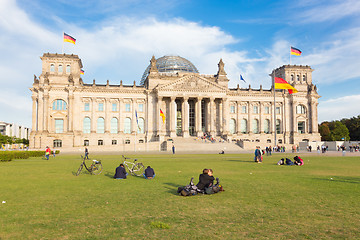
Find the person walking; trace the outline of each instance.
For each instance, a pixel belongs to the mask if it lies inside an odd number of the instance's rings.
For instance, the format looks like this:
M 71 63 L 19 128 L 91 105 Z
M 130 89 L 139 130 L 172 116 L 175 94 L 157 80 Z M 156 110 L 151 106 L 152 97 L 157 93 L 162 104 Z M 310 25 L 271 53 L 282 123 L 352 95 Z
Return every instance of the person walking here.
M 88 155 L 89 153 L 87 147 L 85 147 L 85 154 L 84 159 L 89 159 Z
M 51 153 L 51 149 L 47 146 L 45 152 L 45 156 L 48 161 L 49 159 L 49 157 Z

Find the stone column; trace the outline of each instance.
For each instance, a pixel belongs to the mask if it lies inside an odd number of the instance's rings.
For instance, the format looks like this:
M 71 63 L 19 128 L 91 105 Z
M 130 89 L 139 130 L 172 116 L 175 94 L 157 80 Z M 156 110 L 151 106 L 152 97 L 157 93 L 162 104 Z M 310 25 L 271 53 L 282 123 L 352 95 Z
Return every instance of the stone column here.
M 166 120 L 164 124 L 162 118 L 160 115 L 160 109 L 163 110 L 164 115 L 166 112 L 165 110 L 161 108 L 162 106 L 163 97 L 162 96 L 158 96 L 157 107 L 157 112 L 156 116 L 157 120 L 157 124 L 158 128 L 157 127 L 157 132 L 159 136 L 162 135 L 163 137 L 166 127 Z
M 252 102 L 249 101 L 248 104 L 248 117 L 247 126 L 248 124 L 247 129 L 248 133 L 251 134 L 252 132 L 252 119 L 253 121 L 252 116 L 253 107 Z
M 294 134 L 298 132 L 297 126 L 296 109 L 297 103 L 298 102 L 294 101 L 292 103 L 292 122 L 293 128 L 292 130 Z M 290 131 L 291 133 L 291 130 Z
M 133 98 L 131 99 L 132 103 L 131 111 L 132 111 L 131 131 L 132 135 L 133 133 L 134 135 L 136 130 L 136 134 L 138 129 L 137 125 L 135 112 L 136 108 L 137 100 L 136 98 Z
M 91 133 L 96 133 L 96 127 L 97 119 L 95 119 L 96 103 L 96 99 L 97 98 L 93 97 L 91 99 Z
M 123 125 L 124 119 L 124 118 L 122 114 L 123 103 L 123 99 L 119 99 L 118 104 L 119 102 L 119 106 L 118 119 L 119 119 L 118 124 L 118 133 L 123 133 L 124 123 Z
M 189 137 L 189 106 L 188 102 L 189 98 L 188 97 L 184 97 L 183 99 L 182 108 L 182 125 L 183 137 Z
M 196 135 L 199 136 L 197 137 L 202 136 L 201 121 L 201 105 L 202 97 L 198 97 L 196 100 L 195 109 L 195 118 L 196 126 L 195 124 Z
M 36 96 L 32 96 L 32 102 L 33 100 L 32 105 L 32 127 L 33 131 L 38 131 L 38 111 L 37 102 L 38 100 Z
M 44 92 L 44 128 L 43 130 L 48 132 L 50 128 L 51 122 L 49 120 L 49 95 L 47 91 L 45 94 Z
M 223 104 L 223 112 L 222 116 L 223 122 L 223 129 L 222 134 L 224 135 L 228 135 L 229 133 L 229 114 L 228 110 L 229 106 L 229 103 L 227 98 L 223 98 L 222 100 Z
M 68 110 L 67 127 L 68 127 L 67 131 L 69 132 L 73 131 L 74 116 L 73 111 L 74 113 L 74 96 L 72 92 L 71 93 L 69 96 L 68 101 Z
M 259 122 L 258 126 L 259 128 L 258 130 L 260 134 L 264 133 L 263 122 L 263 103 L 261 102 L 259 102 Z
M 223 103 L 222 101 L 224 100 L 220 99 L 218 105 L 219 106 L 218 111 L 219 116 L 218 119 L 219 129 L 218 129 L 220 133 L 220 135 L 222 135 L 223 129 Z
M 175 101 L 176 97 L 171 97 L 170 100 L 170 112 L 169 117 L 170 137 L 175 137 L 176 135 L 176 103 Z
M 241 107 L 240 105 L 240 101 L 235 102 L 237 103 L 236 106 L 236 134 L 239 135 L 242 133 L 240 131 L 241 127 L 241 123 L 240 110 L 241 112 L 240 107 Z
M 215 105 L 215 99 L 214 97 L 210 97 L 210 103 L 209 101 L 210 107 L 209 116 L 210 128 L 209 130 L 212 137 L 215 137 L 215 134 L 216 130 L 215 132 L 216 120 L 216 114 L 215 110 L 216 112 Z
M 111 111 L 110 100 L 109 98 L 105 98 L 105 102 L 104 106 L 105 116 L 104 114 L 105 122 L 104 120 L 105 124 L 105 133 L 110 133 L 111 124 L 110 111 Z

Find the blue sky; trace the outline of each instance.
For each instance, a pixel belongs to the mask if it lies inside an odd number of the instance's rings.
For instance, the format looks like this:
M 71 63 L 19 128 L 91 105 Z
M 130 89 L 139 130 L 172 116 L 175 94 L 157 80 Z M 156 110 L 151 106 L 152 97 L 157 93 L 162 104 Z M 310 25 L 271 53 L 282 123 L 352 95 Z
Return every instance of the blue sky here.
M 300 57 L 292 56 L 290 63 L 300 65 L 309 65 L 314 69 L 312 82 L 318 86 L 318 93 L 322 96 L 319 101 L 319 122 L 360 115 L 360 0 L 307 0 L 289 1 L 281 0 L 267 1 L 255 0 L 251 1 L 159 0 L 146 1 L 134 0 L 105 0 L 101 1 L 89 0 L 55 0 L 51 1 L 39 0 L 0 0 L 0 82 L 1 86 L 0 103 L 0 121 L 16 123 L 31 127 L 31 93 L 29 89 L 32 85 L 34 75 L 41 75 L 41 61 L 39 57 L 45 52 L 62 53 L 62 32 L 64 31 L 77 39 L 76 45 L 65 43 L 65 53 L 77 53 L 82 60 L 85 72 L 83 79 L 88 84 L 95 78 L 97 83 L 104 83 L 109 79 L 111 84 L 119 84 L 120 80 L 125 84 L 139 83 L 140 79 L 152 56 L 158 57 L 171 54 L 187 58 L 204 74 L 216 74 L 217 64 L 222 57 L 230 81 L 229 86 L 234 88 L 238 84 L 244 88 L 250 84 L 254 88 L 270 88 L 271 81 L 268 75 L 273 69 L 289 63 L 289 49 L 290 45 L 300 49 L 303 53 Z M 243 75 L 247 83 L 239 82 L 239 74 Z

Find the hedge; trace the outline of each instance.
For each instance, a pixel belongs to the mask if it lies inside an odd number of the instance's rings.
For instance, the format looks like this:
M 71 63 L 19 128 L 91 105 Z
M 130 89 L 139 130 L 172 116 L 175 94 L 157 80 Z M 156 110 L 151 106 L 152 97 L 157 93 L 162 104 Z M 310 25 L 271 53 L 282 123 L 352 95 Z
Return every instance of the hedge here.
M 41 157 L 45 155 L 45 151 L 0 151 L 0 162 L 7 162 L 12 160 L 13 159 L 27 159 L 30 157 Z M 57 154 L 61 153 L 60 152 L 58 149 L 54 152 Z

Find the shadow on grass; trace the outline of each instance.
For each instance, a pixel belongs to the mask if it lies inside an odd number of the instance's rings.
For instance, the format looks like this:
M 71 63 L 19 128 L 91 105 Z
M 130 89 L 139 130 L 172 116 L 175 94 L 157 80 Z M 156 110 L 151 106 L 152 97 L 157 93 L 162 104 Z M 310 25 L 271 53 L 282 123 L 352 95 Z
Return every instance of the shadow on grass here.
M 238 162 L 254 162 L 254 160 L 234 160 L 228 159 L 225 161 Z
M 172 183 L 164 183 L 165 186 L 166 184 L 165 189 L 167 189 L 167 192 L 172 194 L 175 195 L 179 195 L 178 191 L 177 193 L 178 188 L 183 186 L 183 185 Z
M 314 178 L 317 180 L 333 182 L 340 182 L 347 183 L 360 184 L 360 177 L 356 177 L 342 176 L 334 176 L 336 177 L 322 178 Z

